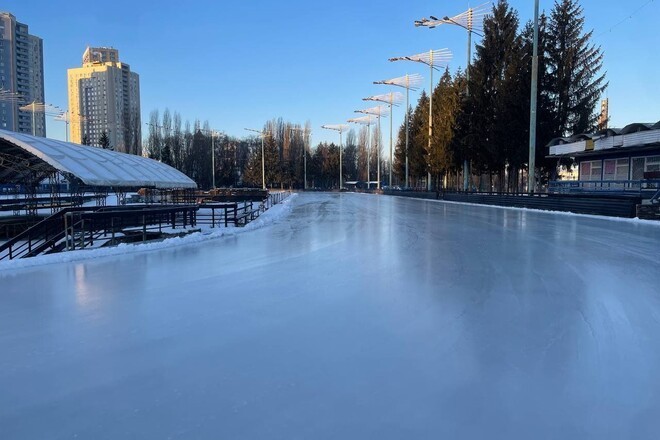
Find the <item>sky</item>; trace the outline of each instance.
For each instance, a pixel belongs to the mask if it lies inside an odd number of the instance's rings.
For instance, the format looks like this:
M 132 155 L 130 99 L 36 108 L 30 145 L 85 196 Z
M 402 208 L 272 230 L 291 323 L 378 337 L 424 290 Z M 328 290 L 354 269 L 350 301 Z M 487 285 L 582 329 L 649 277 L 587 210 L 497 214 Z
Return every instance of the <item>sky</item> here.
M 406 62 L 387 62 L 390 57 L 416 54 L 433 49 L 448 48 L 455 54 L 448 67 L 453 71 L 466 66 L 467 34 L 457 26 L 441 26 L 435 29 L 415 28 L 412 21 L 421 17 L 455 15 L 482 2 L 452 1 L 353 1 L 311 2 L 307 0 L 256 1 L 164 0 L 157 2 L 117 0 L 110 2 L 31 0 L 3 0 L 0 10 L 11 12 L 35 34 L 44 40 L 45 102 L 63 108 L 67 106 L 67 68 L 80 67 L 83 50 L 88 46 L 111 46 L 119 50 L 120 59 L 140 75 L 142 120 L 144 124 L 153 109 L 178 111 L 184 120 L 208 120 L 211 127 L 233 136 L 246 137 L 245 127 L 260 129 L 267 120 L 278 117 L 296 123 L 312 122 L 313 144 L 322 141 L 337 141 L 337 133 L 322 129 L 320 125 L 343 123 L 349 118 L 359 116 L 353 111 L 373 106 L 361 98 L 391 91 L 387 86 L 373 85 L 373 81 L 415 73 L 423 74 L 425 90 L 429 88 L 429 71 L 425 66 Z M 594 29 L 593 42 L 602 47 L 607 78 L 611 126 L 620 127 L 632 122 L 657 122 L 660 118 L 660 87 L 657 81 L 660 62 L 654 51 L 660 44 L 657 28 L 660 15 L 660 0 L 632 0 L 625 2 L 610 0 L 583 0 L 587 29 Z M 523 23 L 533 18 L 533 0 L 509 0 Z M 47 118 L 48 137 L 64 140 L 64 123 Z M 402 107 L 394 110 L 395 132 L 405 116 Z M 550 12 L 554 1 L 541 0 L 541 9 Z M 411 93 L 411 106 L 415 103 L 419 93 Z

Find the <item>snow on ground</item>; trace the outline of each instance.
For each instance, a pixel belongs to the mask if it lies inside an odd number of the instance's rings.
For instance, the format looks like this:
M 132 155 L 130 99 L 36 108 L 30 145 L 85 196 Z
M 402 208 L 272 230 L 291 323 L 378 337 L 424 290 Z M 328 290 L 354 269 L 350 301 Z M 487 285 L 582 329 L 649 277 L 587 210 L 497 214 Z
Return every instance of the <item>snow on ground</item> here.
M 657 439 L 660 426 L 660 271 L 658 267 L 660 228 L 645 223 L 370 195 L 305 193 L 280 207 L 287 214 L 249 232 L 144 252 L 136 245 L 123 254 L 0 272 L 0 437 L 14 439 L 50 438 L 423 439 Z

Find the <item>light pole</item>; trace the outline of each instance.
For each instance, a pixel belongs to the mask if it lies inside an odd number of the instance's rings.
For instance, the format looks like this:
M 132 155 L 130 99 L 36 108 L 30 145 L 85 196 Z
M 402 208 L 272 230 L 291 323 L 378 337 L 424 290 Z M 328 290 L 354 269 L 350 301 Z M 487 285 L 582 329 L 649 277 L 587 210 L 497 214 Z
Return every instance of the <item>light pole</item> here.
M 381 178 L 380 167 L 380 161 L 381 139 L 381 117 L 387 116 L 388 112 L 387 109 L 383 109 L 381 105 L 369 108 L 355 111 L 357 113 L 359 113 L 376 116 L 377 117 L 378 131 L 378 136 L 376 141 L 377 157 L 377 189 L 380 189 Z
M 261 137 L 261 142 L 262 164 L 262 189 L 266 190 L 265 175 L 265 161 L 264 142 L 264 138 L 267 132 L 264 130 L 259 130 L 247 128 L 244 129 L 251 132 L 259 133 Z
M 398 92 L 392 92 L 382 95 L 377 95 L 371 96 L 367 98 L 363 98 L 363 100 L 368 101 L 372 101 L 383 102 L 389 104 L 390 122 L 390 154 L 389 161 L 390 159 L 389 174 L 389 186 L 392 187 L 393 150 L 393 106 L 398 105 L 403 98 L 402 94 Z
M 410 61 L 422 63 L 430 67 L 430 80 L 429 103 L 429 122 L 427 162 L 427 190 L 431 192 L 431 147 L 433 131 L 433 72 L 435 70 L 439 70 L 438 67 L 445 67 L 452 57 L 452 52 L 446 49 L 432 50 L 419 54 L 408 56 L 391 58 L 389 61 Z
M 62 113 L 62 109 L 54 105 L 44 103 L 40 103 L 33 101 L 32 103 L 19 107 L 19 110 L 33 113 L 32 114 L 32 135 L 36 137 L 36 113 L 42 113 L 49 116 L 56 116 Z
M 367 142 L 366 148 L 367 152 L 367 189 L 370 189 L 370 144 L 371 142 L 370 127 L 373 122 L 373 116 L 370 114 L 366 114 L 368 115 L 356 118 L 350 118 L 347 122 L 359 124 L 366 125 L 368 129 Z
M 308 151 L 311 146 L 311 131 L 306 128 L 304 129 L 297 127 L 290 127 L 291 131 L 306 133 L 308 132 L 307 141 L 308 139 L 307 146 L 305 146 L 305 142 L 303 140 L 304 146 L 303 144 L 304 153 L 303 151 L 304 165 L 304 190 L 308 189 L 307 188 L 307 165 L 306 160 Z
M 405 158 L 405 187 L 408 188 L 409 186 L 408 158 L 409 142 L 409 94 L 410 90 L 417 90 L 423 78 L 418 74 L 411 74 L 413 75 L 406 74 L 405 76 L 384 80 L 374 82 L 374 84 L 378 84 L 391 85 L 404 88 L 406 89 L 406 108 L 405 115 L 406 135 Z
M 212 188 L 214 189 L 216 188 L 215 173 L 215 152 L 214 139 L 216 135 L 222 134 L 222 132 L 212 129 L 208 130 L 204 130 L 211 134 L 211 138 L 212 166 Z
M 474 8 L 470 8 L 466 11 L 451 18 L 445 15 L 442 20 L 430 15 L 430 19 L 423 18 L 414 22 L 416 27 L 424 26 L 432 29 L 443 24 L 449 24 L 456 25 L 465 29 L 468 31 L 467 54 L 466 77 L 466 96 L 469 96 L 469 75 L 471 60 L 471 36 L 473 32 L 481 36 L 481 34 L 474 29 L 476 28 L 481 30 L 484 17 L 490 7 L 491 3 L 487 2 Z M 469 175 L 470 173 L 468 159 L 464 157 L 463 168 L 463 186 L 466 191 L 469 189 Z
M 341 191 L 343 187 L 343 175 L 342 168 L 343 164 L 342 153 L 343 148 L 342 139 L 342 135 L 343 131 L 347 130 L 349 126 L 345 124 L 336 124 L 334 125 L 322 125 L 322 128 L 337 131 L 339 132 L 340 139 L 339 148 L 339 190 Z
M 78 122 L 83 121 L 87 118 L 82 115 L 77 114 L 73 116 L 70 111 L 66 110 L 53 118 L 57 121 L 64 122 L 65 124 L 65 139 L 67 143 L 69 140 L 69 125 L 74 117 Z
M 534 13 L 534 25 L 533 48 L 531 87 L 530 114 L 529 160 L 528 165 L 528 193 L 534 193 L 536 189 L 535 168 L 535 164 L 537 108 L 538 67 L 539 13 L 539 0 L 535 0 Z

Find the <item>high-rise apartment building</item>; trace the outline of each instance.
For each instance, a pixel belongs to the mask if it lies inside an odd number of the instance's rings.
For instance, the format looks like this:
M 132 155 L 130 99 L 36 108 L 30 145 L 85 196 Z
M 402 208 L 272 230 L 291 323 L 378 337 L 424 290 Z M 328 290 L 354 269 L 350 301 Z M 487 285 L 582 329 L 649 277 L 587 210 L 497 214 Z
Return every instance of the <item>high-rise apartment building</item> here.
M 27 25 L 16 21 L 15 17 L 11 14 L 6 12 L 0 12 L 0 89 L 13 95 L 19 94 L 19 100 L 4 100 L 0 96 L 0 128 L 45 137 L 46 133 L 45 114 L 40 112 L 23 111 L 19 108 L 30 103 L 44 104 L 43 42 L 41 38 L 29 34 Z
M 107 134 L 111 147 L 117 151 L 141 155 L 141 130 L 139 76 L 130 70 L 130 66 L 119 61 L 119 53 L 117 49 L 102 47 L 88 47 L 83 54 L 83 65 L 79 68 L 68 69 L 68 95 L 70 118 L 70 138 L 72 142 L 99 146 L 103 131 Z

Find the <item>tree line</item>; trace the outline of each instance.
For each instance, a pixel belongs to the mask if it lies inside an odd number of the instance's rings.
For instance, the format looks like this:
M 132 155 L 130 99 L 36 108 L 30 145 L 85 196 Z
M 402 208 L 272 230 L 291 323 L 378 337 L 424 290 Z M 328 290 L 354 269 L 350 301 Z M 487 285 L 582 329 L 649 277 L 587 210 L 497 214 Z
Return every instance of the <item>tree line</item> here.
M 424 181 L 430 169 L 435 186 L 462 187 L 461 171 L 464 159 L 471 165 L 471 187 L 504 191 L 522 191 L 522 172 L 526 171 L 528 162 L 532 56 L 533 44 L 533 22 L 520 26 L 518 14 L 506 0 L 499 0 L 484 20 L 482 40 L 476 44 L 476 52 L 469 69 L 469 81 L 464 71 L 459 70 L 452 74 L 446 69 L 433 91 L 433 135 L 430 153 L 428 147 L 429 96 L 423 91 L 414 109 L 409 109 L 409 175 L 414 186 Z M 537 173 L 542 181 L 554 178 L 558 163 L 545 157 L 549 153 L 545 147 L 553 138 L 588 132 L 597 128 L 597 105 L 607 84 L 601 72 L 603 57 L 600 47 L 591 43 L 592 31 L 585 32 L 583 10 L 578 0 L 557 0 L 548 16 L 542 13 L 539 23 L 538 76 L 536 158 Z M 405 179 L 405 123 L 400 128 L 397 141 L 394 170 L 399 179 Z
M 408 172 L 411 186 L 425 186 L 429 170 L 435 187 L 462 188 L 462 170 L 464 161 L 470 164 L 471 188 L 505 191 L 521 191 L 528 162 L 533 24 L 529 22 L 521 26 L 517 13 L 506 0 L 499 0 L 484 21 L 482 34 L 468 72 L 459 69 L 453 73 L 446 69 L 433 88 L 433 132 L 430 151 L 428 147 L 429 97 L 427 91 L 422 92 L 415 107 L 407 108 L 409 120 L 409 146 L 406 153 L 406 124 L 401 125 L 396 136 L 393 169 L 397 185 L 405 182 L 405 159 L 408 158 Z M 265 123 L 261 134 L 239 138 L 212 132 L 207 121 L 182 122 L 180 114 L 166 110 L 161 115 L 157 109 L 150 113 L 145 149 L 147 155 L 175 167 L 193 179 L 203 188 L 211 188 L 213 181 L 212 154 L 215 156 L 215 186 L 243 186 L 262 187 L 262 141 L 263 137 L 265 183 L 268 188 L 304 188 L 307 175 L 307 187 L 334 188 L 339 187 L 339 146 L 334 143 L 320 143 L 312 148 L 310 122 L 303 126 L 276 118 Z M 597 104 L 607 85 L 602 69 L 603 55 L 600 48 L 592 43 L 592 31 L 584 31 L 584 11 L 577 0 L 557 0 L 549 15 L 541 14 L 539 22 L 536 173 L 542 182 L 554 178 L 558 163 L 547 159 L 547 145 L 552 138 L 593 131 L 598 121 Z M 380 159 L 381 181 L 385 183 L 389 168 L 388 148 L 383 147 L 378 125 L 353 129 L 346 133 L 342 153 L 343 181 L 375 181 Z

